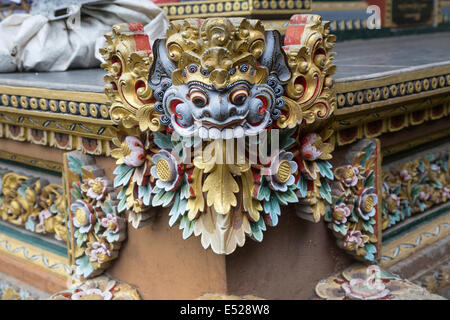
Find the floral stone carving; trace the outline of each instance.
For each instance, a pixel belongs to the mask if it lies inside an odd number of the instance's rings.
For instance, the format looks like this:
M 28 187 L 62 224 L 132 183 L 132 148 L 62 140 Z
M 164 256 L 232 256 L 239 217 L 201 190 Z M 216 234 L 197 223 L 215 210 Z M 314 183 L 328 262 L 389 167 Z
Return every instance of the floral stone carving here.
M 406 280 L 402 279 L 396 275 L 386 272 L 375 265 L 367 266 L 357 265 L 346 269 L 342 273 L 320 281 L 316 286 L 315 290 L 317 295 L 320 299 L 331 300 L 446 300 L 445 298 L 428 292 L 428 291 Z
M 70 289 L 59 292 L 51 296 L 48 300 L 141 300 L 140 296 L 135 288 L 129 285 L 104 276 L 100 276 L 77 284 Z
M 383 230 L 388 228 L 407 218 L 425 211 L 435 205 L 447 202 L 450 198 L 450 164 L 449 160 L 450 150 L 447 150 L 421 157 L 413 161 L 409 161 L 389 170 L 383 171 L 383 199 L 382 203 L 383 217 Z
M 334 169 L 335 182 L 333 184 L 333 196 L 332 205 L 327 209 L 325 220 L 337 239 L 338 246 L 360 259 L 371 261 L 375 261 L 379 253 L 379 248 L 381 239 L 379 233 L 381 212 L 379 202 L 380 165 L 379 144 L 378 140 L 364 139 L 352 146 L 344 156 L 344 163 L 350 163 L 338 167 Z
M 69 249 L 70 261 L 74 267 L 76 276 L 84 278 L 90 278 L 102 273 L 118 255 L 121 243 L 126 237 L 126 221 L 117 211 L 117 194 L 114 190 L 112 184 L 105 176 L 104 171 L 95 165 L 95 161 L 93 157 L 85 155 L 78 151 L 65 153 L 65 176 L 69 197 L 69 211 L 71 238 Z
M 107 45 L 101 51 L 106 62 L 103 66 L 107 71 L 105 91 L 111 102 L 111 118 L 117 123 L 118 133 L 111 155 L 117 159 L 114 188 L 120 187 L 118 211 L 128 211 L 128 220 L 136 227 L 143 226 L 155 212 L 154 207 L 170 208 L 170 226 L 178 224 L 185 239 L 193 234 L 201 237 L 202 245 L 219 254 L 229 254 L 245 243 L 246 235 L 261 242 L 267 226 L 277 226 L 282 206 L 291 203 L 301 203 L 300 215 L 318 223 L 325 212 L 325 204 L 331 201 L 329 181 L 334 178 L 329 161 L 333 150 L 332 131 L 327 129 L 326 121 L 336 109 L 335 88 L 331 76 L 335 71 L 332 61 L 335 37 L 329 34 L 329 23 L 323 23 L 318 15 L 295 15 L 291 19 L 283 47 L 280 34 L 274 30 L 266 30 L 260 21 L 237 18 L 190 19 L 171 22 L 165 39 L 156 40 L 152 49 L 141 27 L 135 24 L 113 26 L 113 32 L 106 35 Z M 271 140 L 269 157 L 258 157 L 257 148 L 268 147 L 267 140 Z
M 63 189 L 60 185 L 50 184 L 46 180 L 35 177 L 28 177 L 11 171 L 7 169 L 0 169 L 0 214 L 2 219 L 16 225 L 22 226 L 31 231 L 42 234 L 50 233 L 55 235 L 55 239 L 67 241 L 66 210 L 63 194 Z

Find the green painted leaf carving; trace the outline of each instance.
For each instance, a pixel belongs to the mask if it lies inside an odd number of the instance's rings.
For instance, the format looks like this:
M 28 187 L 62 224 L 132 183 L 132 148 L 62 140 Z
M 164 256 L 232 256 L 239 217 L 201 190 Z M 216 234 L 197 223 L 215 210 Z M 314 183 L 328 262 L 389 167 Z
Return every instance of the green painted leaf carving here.
M 129 209 L 127 202 L 126 195 L 126 191 L 123 187 L 119 193 L 118 195 L 118 199 L 120 199 L 120 200 L 117 207 L 119 213 L 127 209 Z
M 187 201 L 182 199 L 180 199 L 180 195 L 177 193 L 175 197 L 174 203 L 169 213 L 170 218 L 169 222 L 169 226 L 172 227 L 179 219 L 185 212 L 186 210 Z
M 376 144 L 374 142 L 370 142 L 363 150 L 364 153 L 365 151 L 365 154 L 363 158 L 361 160 L 360 164 L 364 167 L 366 162 L 372 155 L 376 148 Z
M 256 241 L 261 242 L 262 242 L 263 238 L 263 231 L 266 231 L 266 226 L 263 217 L 261 216 L 259 220 L 256 222 L 250 222 L 251 231 L 251 235 Z
M 292 145 L 294 142 L 295 144 L 295 139 L 291 137 L 295 132 L 297 128 L 295 127 L 291 129 L 284 129 L 280 130 L 280 136 L 279 134 L 280 142 L 280 149 L 286 149 Z
M 67 157 L 69 169 L 73 172 L 79 175 L 83 174 L 82 173 L 82 169 L 81 169 L 84 164 L 81 160 L 77 158 L 72 156 L 73 155 L 68 154 Z
M 366 243 L 364 249 L 365 247 L 366 254 L 365 259 L 369 261 L 375 261 L 375 255 L 374 255 L 377 251 L 376 246 L 370 243 Z
M 317 160 L 316 163 L 319 169 L 319 171 L 322 177 L 325 177 L 329 179 L 330 180 L 334 180 L 334 175 L 331 169 L 332 169 L 332 165 L 327 161 L 323 160 Z
M 307 193 L 307 184 L 305 179 L 302 174 L 301 176 L 300 174 L 299 182 L 298 180 L 297 187 L 300 192 L 301 197 L 304 198 L 306 197 Z
M 189 184 L 187 176 L 187 174 L 184 174 L 182 180 L 182 184 L 180 190 L 180 198 L 183 199 L 189 199 L 190 197 Z
M 73 183 L 72 186 L 72 190 L 71 188 L 70 192 L 73 197 L 73 198 L 77 200 L 82 199 L 82 196 L 80 188 L 76 183 Z
M 149 184 L 145 186 L 138 186 L 138 198 L 142 200 L 144 205 L 150 205 L 150 201 L 151 197 L 152 189 L 150 184 Z
M 86 278 L 94 271 L 93 265 L 90 263 L 89 258 L 89 257 L 85 255 L 82 257 L 77 259 L 76 262 L 77 267 L 76 268 L 76 274 L 80 276 L 82 276 Z
M 321 197 L 326 200 L 329 204 L 332 204 L 331 189 L 331 188 L 328 183 L 324 178 L 321 178 L 321 186 L 319 189 Z
M 125 186 L 128 184 L 131 177 L 135 169 L 124 164 L 122 164 L 115 168 L 114 172 L 113 172 L 116 176 L 114 180 L 114 188 L 116 188 L 120 186 Z
M 189 220 L 188 215 L 183 215 L 180 221 L 179 229 L 182 230 L 183 230 L 183 238 L 184 240 L 190 237 L 193 233 L 195 224 L 195 220 L 191 221 Z
M 164 134 L 159 132 L 155 132 L 153 133 L 154 137 L 154 141 L 157 146 L 162 149 L 171 150 L 173 149 L 173 144 L 172 144 L 170 136 Z
M 175 193 L 174 191 L 168 192 L 164 191 L 166 190 L 161 190 L 153 197 L 152 204 L 153 207 L 161 206 L 163 207 L 167 207 L 170 203 L 174 197 Z

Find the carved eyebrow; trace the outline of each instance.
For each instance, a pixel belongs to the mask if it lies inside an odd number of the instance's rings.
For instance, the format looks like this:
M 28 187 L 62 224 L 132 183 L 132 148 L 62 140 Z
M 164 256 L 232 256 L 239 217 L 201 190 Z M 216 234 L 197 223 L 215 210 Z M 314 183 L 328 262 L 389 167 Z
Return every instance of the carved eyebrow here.
M 197 86 L 207 90 L 216 91 L 218 91 L 212 86 L 210 86 L 198 81 L 191 81 L 187 83 L 189 89 L 194 86 Z M 229 90 L 234 88 L 235 87 L 240 85 L 244 85 L 249 89 L 250 89 L 252 85 L 247 81 L 245 80 L 240 80 L 228 85 L 225 90 Z
M 250 89 L 251 85 L 248 81 L 244 80 L 240 80 L 235 82 L 231 84 L 230 83 L 227 87 L 227 91 L 228 90 L 232 89 L 237 86 L 244 85 L 249 89 Z
M 187 83 L 187 84 L 189 88 L 189 89 L 194 86 L 198 86 L 204 89 L 209 90 L 214 90 L 213 86 L 209 86 L 201 82 L 197 81 L 191 81 Z

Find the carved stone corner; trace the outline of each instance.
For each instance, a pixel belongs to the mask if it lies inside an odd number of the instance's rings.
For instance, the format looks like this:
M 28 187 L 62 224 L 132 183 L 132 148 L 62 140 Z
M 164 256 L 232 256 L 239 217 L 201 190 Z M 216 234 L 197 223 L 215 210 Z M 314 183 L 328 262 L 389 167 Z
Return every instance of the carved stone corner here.
M 331 127 L 327 123 L 336 108 L 336 91 L 332 76 L 335 72 L 332 49 L 336 39 L 330 32 L 329 24 L 316 15 L 294 15 L 289 22 L 284 44 L 278 31 L 266 29 L 261 21 L 236 18 L 186 19 L 171 22 L 164 39 L 159 39 L 150 47 L 141 27 L 136 24 L 114 26 L 112 32 L 106 35 L 107 45 L 101 51 L 106 62 L 102 67 L 107 71 L 105 92 L 109 99 L 111 117 L 118 129 L 111 156 L 118 160 L 113 187 L 120 188 L 118 195 L 118 212 L 128 212 L 128 219 L 135 228 L 150 222 L 158 207 L 169 208 L 170 226 L 179 225 L 185 239 L 192 235 L 200 236 L 204 249 L 211 247 L 216 254 L 229 254 L 245 243 L 246 236 L 261 242 L 267 226 L 276 226 L 282 207 L 290 203 L 301 203 L 303 209 L 299 214 L 318 223 L 325 211 L 325 202 L 331 202 L 329 182 L 333 177 L 330 161 L 334 145 Z M 273 151 L 268 161 L 251 161 L 252 150 L 243 152 L 244 162 L 238 163 L 234 157 L 240 138 L 260 137 L 264 133 L 272 135 L 279 133 L 280 147 Z M 200 156 L 194 152 L 199 145 L 203 150 L 214 149 L 214 160 L 212 164 L 202 152 Z M 223 159 L 231 155 L 231 163 L 217 161 L 218 156 Z M 227 149 L 232 141 L 232 149 Z
M 347 147 L 339 149 L 339 155 L 333 160 L 334 174 L 334 180 L 331 186 L 332 202 L 326 211 L 325 220 L 336 239 L 338 246 L 358 259 L 364 261 L 375 262 L 380 257 L 382 221 L 381 216 L 381 201 L 382 197 L 381 186 L 381 157 L 379 139 L 364 139 Z
M 83 279 L 91 278 L 99 275 L 110 266 L 111 262 L 118 257 L 120 248 L 127 235 L 125 218 L 117 210 L 118 203 L 117 194 L 112 183 L 105 175 L 104 170 L 96 165 L 94 157 L 86 155 L 79 151 L 75 151 L 64 154 L 64 185 L 67 202 L 70 235 L 68 245 L 69 261 L 74 271 L 74 276 Z

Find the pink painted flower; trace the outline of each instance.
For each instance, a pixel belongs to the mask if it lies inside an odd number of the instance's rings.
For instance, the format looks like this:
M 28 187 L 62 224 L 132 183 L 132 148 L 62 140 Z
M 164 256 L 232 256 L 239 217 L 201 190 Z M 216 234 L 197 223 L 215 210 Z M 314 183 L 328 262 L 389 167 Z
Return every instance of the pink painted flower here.
M 358 210 L 356 210 L 358 214 L 363 220 L 368 221 L 373 217 L 375 216 L 376 212 L 376 206 L 378 202 L 378 197 L 375 193 L 375 189 L 372 187 L 368 187 L 370 188 L 364 188 L 361 193 L 358 197 L 358 204 L 356 208 Z
M 395 194 L 389 194 L 389 195 L 386 201 L 387 209 L 390 213 L 392 213 L 396 212 L 400 205 L 400 198 Z
M 133 136 L 127 136 L 124 141 L 128 149 L 126 153 L 126 155 L 123 159 L 123 162 L 127 165 L 131 167 L 138 167 L 142 165 L 144 163 L 145 159 L 145 154 L 144 147 L 141 141 L 137 138 Z
M 49 218 L 52 217 L 52 213 L 48 210 L 50 209 L 45 209 L 41 211 L 40 210 L 39 217 L 39 224 L 36 226 L 41 230 L 45 230 L 44 225 L 45 221 Z
M 349 231 L 344 241 L 344 247 L 352 251 L 353 251 L 362 246 L 364 243 L 361 232 L 357 230 L 353 230 L 355 231 Z
M 350 165 L 347 165 L 342 172 L 341 181 L 341 183 L 347 187 L 352 187 L 356 185 L 358 183 L 359 169 Z
M 101 220 L 101 223 L 103 227 L 107 228 L 110 232 L 115 233 L 117 233 L 119 230 L 119 224 L 116 216 L 115 216 L 111 214 L 107 214 L 107 216 Z
M 449 198 L 450 194 L 450 189 L 446 187 L 443 187 L 441 191 L 441 196 L 446 199 Z
M 406 182 L 410 180 L 411 178 L 411 176 L 407 170 L 402 170 L 400 173 L 400 177 L 402 180 L 402 181 Z
M 333 213 L 334 223 L 338 225 L 340 224 L 344 224 L 347 222 L 347 218 L 351 215 L 352 210 L 352 206 L 347 206 L 347 205 L 343 203 L 341 204 L 333 207 Z
M 426 192 L 422 191 L 419 194 L 419 199 L 422 201 L 427 201 L 430 197 L 431 196 L 430 192 Z
M 107 182 L 105 179 L 98 177 L 99 178 L 92 179 L 88 181 L 88 187 L 87 196 L 93 199 L 100 200 L 104 197 L 106 192 L 107 186 Z
M 111 300 L 113 296 L 111 292 L 109 291 L 103 291 L 99 289 L 95 288 L 89 288 L 91 289 L 81 290 L 77 292 L 72 295 L 72 300 Z
M 378 283 L 372 286 L 367 280 L 359 279 L 353 279 L 347 283 L 343 283 L 341 287 L 345 292 L 346 296 L 351 299 L 358 300 L 376 300 L 385 298 L 389 295 L 390 291 L 386 289 L 384 283 Z
M 111 253 L 109 249 L 106 245 L 105 243 L 94 241 L 96 242 L 90 243 L 88 243 L 87 254 L 90 258 L 90 261 L 94 262 L 103 263 L 107 261 L 111 255 Z
M 314 144 L 315 143 L 317 138 L 317 134 L 316 133 L 312 133 L 307 135 L 302 139 L 301 144 L 301 152 L 302 156 L 305 160 L 312 161 L 319 159 L 321 157 L 322 153 Z

